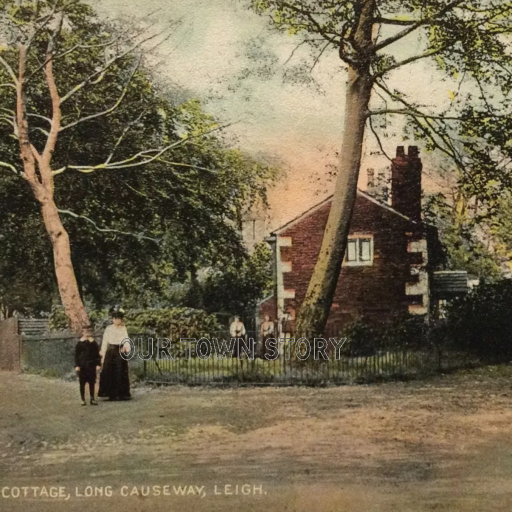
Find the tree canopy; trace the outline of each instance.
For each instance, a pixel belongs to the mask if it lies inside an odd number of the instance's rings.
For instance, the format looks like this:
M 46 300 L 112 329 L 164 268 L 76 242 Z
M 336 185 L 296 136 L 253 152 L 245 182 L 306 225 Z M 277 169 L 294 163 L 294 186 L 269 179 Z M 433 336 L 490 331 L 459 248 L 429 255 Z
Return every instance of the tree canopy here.
M 340 272 L 354 206 L 364 138 L 367 129 L 375 135 L 382 149 L 379 128 L 398 116 L 406 120 L 408 133 L 425 140 L 427 149 L 436 149 L 449 157 L 462 175 L 466 175 L 471 167 L 465 159 L 469 153 L 475 163 L 483 164 L 490 151 L 490 129 L 510 117 L 509 97 L 512 73 L 512 56 L 508 50 L 512 28 L 511 23 L 512 1 L 501 0 L 250 0 L 252 10 L 268 17 L 273 28 L 296 38 L 298 46 L 310 47 L 312 69 L 326 52 L 336 52 L 347 71 L 344 132 L 342 138 L 339 169 L 335 189 L 336 201 L 331 209 L 317 263 L 298 317 L 298 330 L 304 333 L 321 334 L 324 330 Z M 453 89 L 453 101 L 447 106 L 423 106 L 421 90 L 411 94 L 397 76 L 402 69 L 427 61 Z M 478 172 L 476 164 L 473 168 L 488 186 L 496 172 Z M 462 133 L 466 150 L 462 152 L 458 137 Z
M 81 292 L 98 306 L 131 294 L 132 300 L 139 291 L 141 301 L 150 301 L 150 292 L 163 293 L 170 280 L 182 280 L 199 266 L 213 266 L 245 257 L 238 230 L 243 211 L 258 197 L 264 200 L 267 185 L 276 177 L 276 171 L 233 148 L 233 142 L 222 132 L 223 126 L 204 111 L 197 99 L 178 104 L 167 86 L 155 76 L 145 55 L 167 35 L 156 33 L 152 27 L 140 23 L 127 26 L 99 21 L 91 7 L 81 2 L 55 1 L 1 3 L 0 30 L 7 44 L 0 48 L 0 196 L 0 236 L 7 249 L 0 262 L 0 273 L 7 278 L 0 289 L 0 302 L 16 303 L 11 292 L 30 283 L 38 290 L 56 291 L 48 271 L 52 259 L 51 248 L 45 245 L 41 215 L 33 191 L 48 186 L 70 241 L 70 256 Z M 26 160 L 20 161 L 20 115 L 16 110 L 22 88 L 24 124 L 38 165 L 52 138 L 51 169 L 37 168 L 32 182 L 27 177 Z M 25 75 L 21 82 L 15 71 L 26 53 Z M 50 64 L 58 102 L 49 84 Z

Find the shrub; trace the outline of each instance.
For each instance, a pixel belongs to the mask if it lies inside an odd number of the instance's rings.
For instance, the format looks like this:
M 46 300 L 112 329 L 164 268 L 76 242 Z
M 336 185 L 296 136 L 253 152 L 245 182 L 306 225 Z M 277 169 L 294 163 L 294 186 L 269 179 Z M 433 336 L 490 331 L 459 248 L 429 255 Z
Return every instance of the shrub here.
M 495 362 L 506 362 L 512 360 L 512 343 L 511 339 L 512 327 L 512 280 L 505 279 L 494 283 L 482 283 L 467 295 L 454 301 L 448 308 L 447 322 L 444 329 L 454 348 L 471 353 L 485 360 Z
M 365 319 L 360 319 L 347 325 L 343 331 L 343 335 L 347 340 L 340 351 L 344 355 L 358 357 L 373 356 L 381 346 L 384 338 L 383 333 L 383 326 L 376 324 Z
M 54 306 L 51 311 L 49 318 L 49 327 L 51 331 L 65 331 L 69 329 L 69 322 L 64 310 L 61 306 Z M 88 312 L 91 323 L 96 331 L 102 329 L 109 323 L 110 318 L 109 317 L 108 310 L 96 310 Z
M 190 308 L 170 308 L 166 309 L 159 309 L 134 312 L 127 311 L 126 315 L 127 323 L 131 332 L 136 332 L 140 333 L 149 332 L 153 332 L 162 337 L 168 336 L 171 339 L 179 337 L 195 337 L 208 336 L 220 330 L 220 326 L 217 321 L 215 316 L 208 313 L 202 310 Z
M 207 336 L 221 329 L 215 317 L 202 310 L 190 308 L 168 308 L 164 309 L 138 310 L 126 310 L 125 317 L 129 333 L 154 333 L 160 337 L 169 337 L 170 339 L 178 337 L 196 337 Z M 67 318 L 62 308 L 54 308 L 50 316 L 49 323 L 51 330 L 58 330 L 67 329 L 68 325 Z M 108 309 L 97 311 L 89 311 L 89 317 L 96 331 L 106 327 L 110 321 Z
M 379 351 L 388 350 L 429 350 L 433 347 L 429 337 L 428 326 L 422 317 L 407 316 L 396 320 L 391 324 L 380 323 L 363 318 L 347 325 L 343 331 L 343 337 L 348 338 L 343 347 L 341 353 L 350 356 L 360 357 L 371 356 Z

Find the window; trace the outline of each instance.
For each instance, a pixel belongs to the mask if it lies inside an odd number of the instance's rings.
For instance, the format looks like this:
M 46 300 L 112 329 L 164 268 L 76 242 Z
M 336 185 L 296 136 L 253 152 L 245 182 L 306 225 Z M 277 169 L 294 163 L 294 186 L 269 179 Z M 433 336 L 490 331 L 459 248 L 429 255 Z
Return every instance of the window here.
M 345 263 L 350 266 L 354 266 L 373 265 L 373 238 L 369 237 L 349 237 L 348 242 Z

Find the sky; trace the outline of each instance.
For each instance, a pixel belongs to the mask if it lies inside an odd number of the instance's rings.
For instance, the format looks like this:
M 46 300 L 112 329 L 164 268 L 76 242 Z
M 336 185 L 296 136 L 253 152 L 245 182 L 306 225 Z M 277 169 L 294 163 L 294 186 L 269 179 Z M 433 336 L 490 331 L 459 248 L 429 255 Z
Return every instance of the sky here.
M 324 55 L 308 76 L 311 83 L 305 84 L 283 79 L 283 73 L 293 77 L 296 64 L 308 56 L 304 46 L 294 53 L 294 57 L 287 63 L 299 40 L 291 36 L 271 33 L 266 19 L 244 8 L 242 0 L 88 0 L 101 16 L 116 18 L 123 16 L 143 17 L 156 11 L 157 29 L 168 29 L 179 19 L 180 25 L 158 50 L 159 70 L 163 77 L 186 89 L 189 94 L 202 100 L 205 109 L 226 123 L 234 123 L 228 130 L 237 138 L 240 149 L 276 162 L 286 171 L 286 175 L 270 192 L 270 228 L 274 228 L 294 217 L 320 200 L 331 191 L 332 184 L 326 180 L 328 165 L 336 162 L 335 153 L 340 146 L 344 116 L 344 91 L 346 75 L 335 52 Z M 436 69 L 421 62 L 410 65 L 393 74 L 391 82 L 434 111 L 449 105 L 453 84 L 447 83 Z M 378 170 L 389 166 L 389 161 L 380 151 L 373 136 L 369 135 L 365 143 L 359 187 L 365 188 L 366 169 L 371 168 Z M 400 120 L 387 129 L 388 137 L 382 140 L 387 155 L 394 156 L 397 145 L 422 144 L 402 140 Z M 424 189 L 436 190 L 435 158 L 423 152 L 424 172 Z M 392 50 L 404 57 L 416 49 L 413 39 Z

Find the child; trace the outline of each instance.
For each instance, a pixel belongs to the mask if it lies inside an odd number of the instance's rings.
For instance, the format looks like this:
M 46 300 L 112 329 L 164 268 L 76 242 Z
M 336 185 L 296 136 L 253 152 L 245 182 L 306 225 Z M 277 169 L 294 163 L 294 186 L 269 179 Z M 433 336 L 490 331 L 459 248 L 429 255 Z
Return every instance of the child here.
M 75 350 L 75 369 L 79 374 L 80 391 L 82 402 L 82 406 L 86 406 L 85 395 L 85 384 L 89 383 L 90 399 L 90 405 L 98 405 L 94 398 L 94 392 L 96 380 L 96 372 L 100 369 L 101 361 L 98 344 L 94 340 L 90 327 L 83 329 L 83 336 L 77 344 Z

